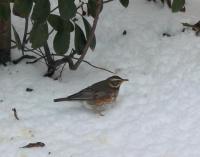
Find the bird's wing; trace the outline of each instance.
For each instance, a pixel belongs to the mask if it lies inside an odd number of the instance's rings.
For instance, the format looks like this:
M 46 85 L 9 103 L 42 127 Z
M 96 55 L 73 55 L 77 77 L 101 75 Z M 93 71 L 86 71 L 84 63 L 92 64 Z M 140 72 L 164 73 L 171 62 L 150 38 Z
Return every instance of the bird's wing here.
M 86 88 L 77 93 L 74 94 L 67 97 L 69 100 L 92 100 L 94 96 L 93 88 L 87 87 L 89 88 Z
M 100 90 L 96 88 L 93 87 L 95 86 L 92 86 L 88 87 L 84 89 L 79 92 L 74 94 L 67 97 L 69 100 L 93 100 L 100 97 L 104 97 L 108 94 L 104 91 Z

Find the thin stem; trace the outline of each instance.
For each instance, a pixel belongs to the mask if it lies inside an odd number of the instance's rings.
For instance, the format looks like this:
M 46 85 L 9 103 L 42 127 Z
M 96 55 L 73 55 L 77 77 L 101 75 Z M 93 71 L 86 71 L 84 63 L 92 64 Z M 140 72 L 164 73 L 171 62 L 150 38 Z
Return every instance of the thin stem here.
M 61 78 L 62 74 L 64 70 L 64 68 L 66 64 L 65 62 L 64 65 L 63 65 L 61 70 L 60 73 L 59 77 L 57 78 Z
M 96 66 L 85 60 L 82 61 L 85 63 L 86 63 L 92 67 L 98 69 L 109 72 L 109 73 L 116 74 L 110 70 L 100 67 Z M 78 58 L 73 57 L 73 59 L 79 60 L 78 59 Z
M 58 6 L 56 7 L 50 11 L 50 13 L 54 12 L 57 8 L 58 10 Z
M 38 48 L 38 50 L 42 55 L 44 58 L 46 65 L 48 65 L 47 62 L 47 60 L 44 54 L 41 49 L 42 48 Z
M 52 58 L 50 50 L 47 42 L 46 41 L 43 47 L 45 52 L 45 56 L 47 57 L 47 63 L 49 64 L 46 64 L 51 66 L 54 62 L 53 58 Z
M 30 51 L 39 56 L 42 57 L 42 55 L 41 55 L 35 51 L 33 50 L 35 49 L 30 49 L 25 46 L 24 49 L 25 47 L 24 52 L 29 52 Z
M 11 46 L 11 49 L 13 49 L 17 48 L 17 45 L 13 45 L 15 46 Z
M 16 44 L 17 43 L 13 40 L 11 40 L 11 42 Z
M 102 2 L 104 3 L 102 4 L 108 3 L 114 0 L 106 0 Z
M 53 29 L 48 33 L 48 37 L 49 36 L 53 33 L 54 29 Z
M 93 67 L 94 68 L 98 69 L 109 72 L 109 73 L 116 74 L 112 71 L 107 69 L 94 65 L 88 61 L 84 60 L 83 61 L 83 62 Z M 57 56 L 65 58 L 66 57 L 70 57 L 70 55 L 72 59 L 78 60 L 78 58 L 74 57 L 73 57 L 72 53 L 73 55 L 73 51 L 69 56 L 54 54 L 51 55 L 56 56 Z
M 26 42 L 27 35 L 28 29 L 28 24 L 29 20 L 27 16 L 25 19 L 25 26 L 23 39 L 22 44 L 22 55 L 24 55 L 24 49 Z
M 45 57 L 40 57 L 36 59 L 35 60 L 26 62 L 26 64 L 31 64 L 35 63 L 40 60 L 44 58 Z
M 84 4 L 87 4 L 83 2 L 79 2 L 82 3 L 75 9 L 78 10 L 80 8 L 82 8 Z

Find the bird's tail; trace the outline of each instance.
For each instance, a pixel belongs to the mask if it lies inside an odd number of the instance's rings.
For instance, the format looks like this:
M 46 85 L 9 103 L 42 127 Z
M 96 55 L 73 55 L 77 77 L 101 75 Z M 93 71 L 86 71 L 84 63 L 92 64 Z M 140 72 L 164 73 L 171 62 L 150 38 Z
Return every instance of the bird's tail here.
M 68 101 L 69 101 L 71 100 L 67 97 L 63 98 L 60 98 L 54 99 L 54 103 L 55 102 Z

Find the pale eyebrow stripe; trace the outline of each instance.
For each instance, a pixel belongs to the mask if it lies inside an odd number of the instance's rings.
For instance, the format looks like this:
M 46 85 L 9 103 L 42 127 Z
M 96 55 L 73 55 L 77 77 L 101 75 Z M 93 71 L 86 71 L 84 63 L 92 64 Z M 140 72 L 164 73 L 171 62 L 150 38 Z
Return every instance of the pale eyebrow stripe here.
M 121 79 L 113 78 L 115 79 L 111 79 L 114 81 L 121 81 Z

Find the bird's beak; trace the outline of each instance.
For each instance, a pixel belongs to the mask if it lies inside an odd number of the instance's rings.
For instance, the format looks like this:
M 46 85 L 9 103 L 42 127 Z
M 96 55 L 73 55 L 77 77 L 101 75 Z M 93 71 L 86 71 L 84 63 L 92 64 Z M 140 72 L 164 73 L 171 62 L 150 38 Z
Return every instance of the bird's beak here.
M 126 81 L 130 81 L 127 79 L 123 79 L 122 82 Z

